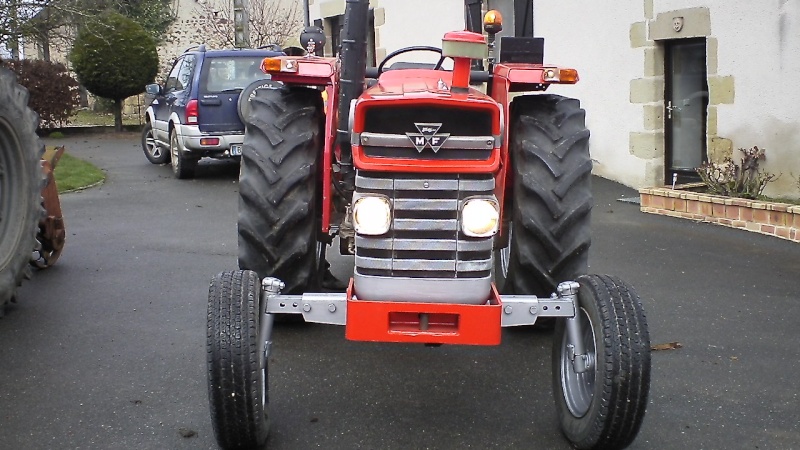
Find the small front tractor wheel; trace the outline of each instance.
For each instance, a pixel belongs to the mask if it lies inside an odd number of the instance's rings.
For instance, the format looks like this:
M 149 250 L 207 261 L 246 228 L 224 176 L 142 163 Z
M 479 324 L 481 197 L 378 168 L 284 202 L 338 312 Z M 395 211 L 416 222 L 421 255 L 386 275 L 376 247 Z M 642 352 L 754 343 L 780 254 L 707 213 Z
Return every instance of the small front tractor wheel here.
M 591 176 L 592 163 L 589 154 L 589 132 L 585 125 L 585 113 L 577 100 L 555 95 L 532 95 L 515 99 L 512 108 L 510 147 L 513 171 L 512 199 L 510 211 L 513 228 L 506 250 L 498 249 L 495 259 L 505 258 L 496 271 L 504 294 L 549 296 L 560 282 L 573 279 L 588 272 L 588 252 L 590 244 L 590 212 L 592 207 Z
M 260 280 L 255 272 L 242 270 L 220 273 L 212 279 L 209 290 L 207 326 L 207 356 L 209 401 L 213 428 L 218 443 L 224 450 L 261 448 L 267 438 L 269 431 L 268 362 L 265 356 L 265 337 L 261 336 Z
M 562 432 L 577 449 L 623 449 L 635 439 L 643 420 L 648 400 L 651 367 L 649 332 L 640 299 L 631 286 L 618 278 L 609 276 L 587 275 L 578 278 L 578 310 L 575 315 L 580 324 L 580 337 L 588 370 L 578 373 L 574 359 L 583 357 L 575 354 L 566 323 L 568 319 L 558 319 L 554 332 L 552 357 L 553 367 L 552 376 L 554 397 Z
M 239 268 L 256 271 L 261 277 L 276 277 L 285 283 L 284 294 L 300 294 L 309 289 L 314 289 L 319 280 L 317 266 L 318 199 L 321 182 L 319 162 L 323 147 L 322 139 L 323 129 L 322 100 L 318 90 L 281 86 L 276 89 L 259 89 L 250 100 L 250 112 L 245 118 L 246 127 L 241 165 L 239 188 L 238 244 Z

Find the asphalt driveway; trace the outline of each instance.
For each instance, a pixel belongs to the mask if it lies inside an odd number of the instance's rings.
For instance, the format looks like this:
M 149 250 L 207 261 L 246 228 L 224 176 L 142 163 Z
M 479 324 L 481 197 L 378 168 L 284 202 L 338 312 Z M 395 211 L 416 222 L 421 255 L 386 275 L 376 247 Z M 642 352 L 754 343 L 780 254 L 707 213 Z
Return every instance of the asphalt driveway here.
M 102 186 L 61 196 L 67 227 L 67 248 L 55 267 L 38 273 L 20 289 L 20 302 L 8 308 L 0 326 L 0 448 L 179 449 L 215 448 L 206 398 L 205 349 L 206 294 L 211 275 L 236 266 L 237 164 L 202 164 L 194 181 L 172 179 L 170 167 L 149 165 L 139 147 L 138 134 L 75 136 L 60 141 L 70 152 L 105 169 L 109 180 Z M 653 344 L 680 343 L 680 348 L 654 352 L 651 398 L 643 428 L 632 449 L 800 449 L 800 349 L 794 346 L 800 341 L 800 244 L 712 225 L 640 213 L 637 206 L 617 199 L 636 197 L 635 191 L 595 177 L 591 271 L 619 275 L 636 287 L 646 307 Z M 504 331 L 502 346 L 492 348 L 411 346 L 347 342 L 340 327 L 298 324 L 278 327 L 270 370 L 273 425 L 269 449 L 355 449 L 568 448 L 557 429 L 550 384 L 550 335 L 529 329 Z M 353 268 L 345 258 L 333 258 L 333 271 L 343 277 Z

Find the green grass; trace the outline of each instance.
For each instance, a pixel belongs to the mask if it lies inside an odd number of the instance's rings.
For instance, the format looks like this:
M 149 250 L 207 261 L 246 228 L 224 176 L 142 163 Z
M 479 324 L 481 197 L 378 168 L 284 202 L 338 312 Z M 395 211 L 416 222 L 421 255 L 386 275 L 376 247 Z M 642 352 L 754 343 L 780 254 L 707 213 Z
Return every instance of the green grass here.
M 89 110 L 80 110 L 68 119 L 71 126 L 114 126 L 114 117 L 113 113 L 102 113 Z M 134 117 L 127 117 L 123 116 L 123 125 L 139 125 L 141 124 L 138 118 Z
M 776 198 L 764 196 L 762 196 L 758 199 L 769 202 L 788 203 L 786 204 L 800 205 L 800 199 L 786 198 Z
M 87 187 L 97 183 L 105 179 L 105 174 L 98 168 L 90 163 L 72 156 L 68 153 L 64 153 L 56 166 L 54 173 L 59 193 Z

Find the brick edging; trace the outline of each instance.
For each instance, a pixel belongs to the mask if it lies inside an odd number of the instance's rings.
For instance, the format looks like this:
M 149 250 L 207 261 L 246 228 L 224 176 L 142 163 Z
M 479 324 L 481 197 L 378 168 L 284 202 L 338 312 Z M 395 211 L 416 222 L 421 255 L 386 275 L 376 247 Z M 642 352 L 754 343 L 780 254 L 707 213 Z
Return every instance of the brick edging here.
M 655 187 L 639 189 L 642 212 L 702 221 L 764 234 L 800 243 L 800 205 L 795 205 L 727 197 L 672 189 Z

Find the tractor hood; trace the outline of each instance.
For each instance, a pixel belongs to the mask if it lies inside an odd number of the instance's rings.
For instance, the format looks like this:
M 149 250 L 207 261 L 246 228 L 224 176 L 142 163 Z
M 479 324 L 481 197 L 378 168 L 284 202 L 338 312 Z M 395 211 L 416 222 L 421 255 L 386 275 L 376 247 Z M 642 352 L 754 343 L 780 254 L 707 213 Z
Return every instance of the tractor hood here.
M 489 96 L 475 89 L 471 89 L 467 92 L 451 92 L 450 88 L 452 84 L 452 72 L 446 71 L 423 69 L 406 69 L 402 70 L 390 70 L 382 74 L 375 85 L 364 92 L 361 99 L 395 99 L 399 97 L 410 98 L 418 98 L 423 97 L 475 102 L 480 101 L 495 103 Z
M 504 121 L 502 108 L 491 98 L 476 89 L 460 92 L 450 90 L 452 76 L 450 72 L 421 69 L 392 70 L 382 74 L 377 83 L 368 89 L 356 100 L 350 116 L 351 142 L 356 167 L 363 170 L 377 170 L 478 173 L 495 172 L 499 166 Z

